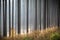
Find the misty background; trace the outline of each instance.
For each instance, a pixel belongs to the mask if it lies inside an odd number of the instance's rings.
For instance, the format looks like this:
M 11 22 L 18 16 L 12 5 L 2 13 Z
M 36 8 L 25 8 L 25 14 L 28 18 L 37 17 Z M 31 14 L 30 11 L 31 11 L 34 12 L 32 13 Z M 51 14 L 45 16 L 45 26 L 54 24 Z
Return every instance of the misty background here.
M 42 30 L 44 27 L 44 19 L 46 22 L 46 26 L 48 23 L 48 26 L 57 26 L 58 24 L 58 20 L 57 22 L 58 18 L 58 13 L 57 15 L 58 11 L 58 1 L 56 0 L 47 0 L 46 5 L 46 10 L 45 7 L 45 1 L 43 0 L 37 0 L 37 27 L 38 31 L 41 27 Z M 12 24 L 13 26 L 17 33 L 18 33 L 18 18 L 19 20 L 18 15 L 18 0 L 13 0 L 15 1 L 10 0 L 10 15 L 11 19 L 10 17 L 11 26 L 12 28 Z M 36 11 L 35 6 L 35 0 L 29 0 L 28 11 L 28 22 L 29 20 L 28 25 L 28 30 L 30 27 L 30 31 L 33 31 L 35 27 L 35 9 Z M 27 21 L 27 0 L 21 0 L 21 10 L 20 8 L 21 12 L 21 16 L 20 14 L 21 18 L 20 21 L 21 19 L 21 32 L 24 31 L 22 32 L 26 31 L 27 27 L 26 28 L 27 24 L 26 26 L 27 22 L 26 19 Z M 0 25 L 1 35 L 3 35 L 3 1 L 0 1 Z M 9 33 L 9 0 L 7 0 L 7 7 L 4 9 L 7 9 L 7 14 L 6 12 L 7 18 L 7 33 Z M 46 20 L 44 16 L 45 14 L 45 9 L 46 11 Z M 13 20 L 12 19 L 13 16 Z M 12 23 L 13 21 L 13 24 Z

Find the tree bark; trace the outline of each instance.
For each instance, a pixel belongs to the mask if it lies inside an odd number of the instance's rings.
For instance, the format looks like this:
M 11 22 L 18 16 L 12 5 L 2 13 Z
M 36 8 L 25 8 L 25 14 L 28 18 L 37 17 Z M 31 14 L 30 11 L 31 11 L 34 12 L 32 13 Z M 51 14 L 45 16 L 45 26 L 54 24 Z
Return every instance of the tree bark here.
M 18 0 L 18 35 L 20 33 L 21 25 L 21 0 Z
M 7 36 L 7 0 L 3 0 L 3 36 Z

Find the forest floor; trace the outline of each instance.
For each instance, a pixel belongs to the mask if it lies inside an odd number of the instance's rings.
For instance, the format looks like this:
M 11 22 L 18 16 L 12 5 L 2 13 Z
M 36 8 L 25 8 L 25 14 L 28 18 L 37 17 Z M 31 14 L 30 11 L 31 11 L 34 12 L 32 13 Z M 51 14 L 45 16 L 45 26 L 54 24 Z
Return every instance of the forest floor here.
M 33 31 L 32 33 L 24 35 L 20 35 L 20 33 L 18 36 L 12 37 L 5 37 L 0 39 L 1 40 L 51 40 L 50 36 L 54 33 L 59 33 L 60 35 L 60 28 L 54 27 L 50 27 L 52 28 L 49 28 L 42 30 Z

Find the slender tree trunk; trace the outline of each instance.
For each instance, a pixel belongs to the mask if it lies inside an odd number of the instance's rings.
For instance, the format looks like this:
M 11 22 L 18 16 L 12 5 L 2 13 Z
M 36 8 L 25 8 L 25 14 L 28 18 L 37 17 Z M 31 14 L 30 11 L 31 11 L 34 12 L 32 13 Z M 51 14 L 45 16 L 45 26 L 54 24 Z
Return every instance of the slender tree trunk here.
M 29 0 L 27 0 L 27 34 L 28 32 L 28 17 L 29 11 L 28 13 L 29 7 Z
M 37 0 L 35 0 L 35 30 L 37 30 Z
M 21 0 L 18 0 L 18 35 L 20 33 L 21 25 Z
M 60 0 L 58 0 L 58 27 L 60 27 Z
M 43 20 L 44 24 L 44 30 L 46 27 L 46 15 L 47 17 L 46 12 L 46 0 L 44 0 L 44 22 Z
M 12 38 L 14 35 L 14 31 L 13 33 L 14 29 L 14 0 L 12 0 Z
M 3 36 L 7 36 L 7 25 L 6 27 L 7 23 L 7 0 L 2 0 L 4 1 L 3 4 Z
M 40 4 L 40 31 L 41 29 L 41 0 L 39 0 Z
M 11 15 L 10 14 L 11 12 L 10 9 L 11 11 L 10 6 L 10 0 L 9 1 L 9 37 L 11 34 Z
M 1 18 L 1 0 L 0 1 L 0 20 Z M 1 19 L 0 21 L 0 37 L 1 35 Z

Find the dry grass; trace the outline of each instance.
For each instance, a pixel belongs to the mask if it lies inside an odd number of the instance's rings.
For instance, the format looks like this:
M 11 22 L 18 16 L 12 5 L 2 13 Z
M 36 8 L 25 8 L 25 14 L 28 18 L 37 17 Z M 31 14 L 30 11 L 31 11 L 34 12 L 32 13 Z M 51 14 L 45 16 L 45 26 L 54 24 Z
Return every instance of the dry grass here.
M 59 33 L 60 33 L 60 27 L 59 29 L 56 27 L 52 27 L 50 28 L 49 28 L 42 30 L 33 31 L 32 33 L 24 35 L 20 35 L 20 34 L 15 37 L 11 37 L 7 38 L 6 37 L 1 40 L 50 40 L 50 36 L 51 34 L 56 32 Z

